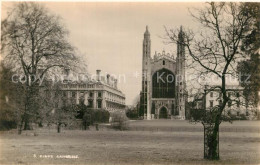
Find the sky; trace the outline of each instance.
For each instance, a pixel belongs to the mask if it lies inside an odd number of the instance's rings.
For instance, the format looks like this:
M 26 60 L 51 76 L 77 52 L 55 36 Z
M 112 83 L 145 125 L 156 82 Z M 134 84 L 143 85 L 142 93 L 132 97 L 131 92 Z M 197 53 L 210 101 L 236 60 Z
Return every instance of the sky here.
M 96 70 L 100 69 L 102 74 L 113 74 L 118 77 L 119 81 L 118 87 L 126 96 L 126 104 L 131 105 L 140 92 L 141 88 L 142 54 L 142 43 L 146 25 L 148 26 L 151 36 L 151 55 L 153 56 L 155 51 L 160 52 L 164 50 L 172 54 L 176 57 L 176 45 L 165 45 L 163 37 L 165 34 L 164 25 L 168 28 L 179 28 L 181 25 L 193 29 L 198 28 L 189 13 L 188 8 L 197 8 L 202 7 L 205 3 L 191 2 L 184 3 L 178 2 L 171 3 L 167 2 L 162 3 L 142 2 L 123 3 L 109 2 L 40 2 L 48 8 L 52 13 L 61 17 L 64 24 L 69 31 L 69 39 L 72 45 L 75 46 L 82 56 L 86 59 L 88 67 L 89 74 L 95 74 Z M 2 19 L 6 17 L 6 11 L 13 6 L 13 2 L 2 2 Z

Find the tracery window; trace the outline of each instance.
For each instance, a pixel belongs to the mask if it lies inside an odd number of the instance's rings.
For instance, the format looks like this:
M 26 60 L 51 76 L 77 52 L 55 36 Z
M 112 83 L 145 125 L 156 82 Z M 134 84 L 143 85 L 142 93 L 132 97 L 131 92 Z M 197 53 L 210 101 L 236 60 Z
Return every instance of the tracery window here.
M 152 79 L 152 86 L 153 88 L 152 93 L 152 97 L 155 98 L 174 98 L 175 96 L 175 75 L 170 71 L 164 68 L 162 69 L 157 71 L 153 74 Z

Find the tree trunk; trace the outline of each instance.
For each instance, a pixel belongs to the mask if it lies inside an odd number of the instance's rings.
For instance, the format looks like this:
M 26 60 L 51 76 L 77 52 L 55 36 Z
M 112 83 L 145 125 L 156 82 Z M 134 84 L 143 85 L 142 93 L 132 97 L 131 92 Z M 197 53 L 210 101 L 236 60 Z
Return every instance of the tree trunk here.
M 219 124 L 215 124 L 214 126 L 206 125 L 204 125 L 204 157 L 205 159 L 214 160 L 219 160 Z
M 89 128 L 88 122 L 84 121 L 83 123 L 84 127 L 84 130 L 88 130 Z
M 96 125 L 96 131 L 99 131 L 99 126 L 96 122 L 95 127 Z
M 42 121 L 41 120 L 38 124 L 39 127 L 43 127 Z
M 257 120 L 260 120 L 260 114 L 259 110 L 260 112 L 259 106 L 260 108 L 260 91 L 257 91 L 256 97 L 257 95 L 256 99 L 257 97 L 257 103 L 256 108 L 257 106 L 256 110 L 257 112 L 256 111 L 257 115 L 256 113 L 257 117 Z
M 18 134 L 21 135 L 22 134 L 22 130 L 23 122 L 22 120 L 18 126 Z
M 33 130 L 31 126 L 28 118 L 26 118 L 24 124 L 24 130 Z
M 60 128 L 61 124 L 59 123 L 58 122 L 57 129 L 57 133 L 60 133 Z
M 22 129 L 24 121 L 24 116 L 21 116 L 21 121 L 17 123 L 19 123 L 18 126 L 18 134 L 21 135 L 22 133 Z
M 29 92 L 28 88 L 27 86 L 26 91 L 27 89 L 26 94 L 25 107 L 23 117 L 24 126 L 24 130 L 31 130 L 30 128 L 29 121 L 30 115 L 29 117 L 30 107 L 31 109 L 30 100 L 30 90 Z
M 37 110 L 38 106 L 38 103 L 36 98 L 40 97 L 38 96 L 38 92 L 35 88 L 35 86 L 31 86 L 30 84 L 27 84 L 27 89 L 25 90 L 27 90 L 25 103 L 26 107 L 25 105 L 24 120 L 24 130 L 31 130 L 33 129 L 31 125 L 30 126 L 31 117 L 32 119 L 32 114 L 34 114 L 36 113 L 38 109 Z

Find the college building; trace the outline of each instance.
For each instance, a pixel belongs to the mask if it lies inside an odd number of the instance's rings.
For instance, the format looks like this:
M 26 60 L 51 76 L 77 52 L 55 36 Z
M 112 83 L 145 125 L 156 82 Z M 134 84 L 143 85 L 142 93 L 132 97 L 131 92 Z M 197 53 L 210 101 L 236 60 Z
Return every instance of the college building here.
M 249 103 L 243 93 L 244 88 L 238 85 L 228 85 L 226 86 L 227 94 L 230 99 L 227 103 L 223 113 L 224 115 L 235 116 L 239 118 L 239 116 L 243 115 L 244 116 L 248 119 L 253 119 L 257 117 L 257 108 Z M 199 93 L 194 97 L 194 99 L 192 105 L 192 109 L 204 109 L 208 110 L 213 107 L 222 104 L 222 94 L 219 88 L 214 88 L 214 86 L 205 86 L 204 91 L 205 92 Z
M 151 44 L 150 33 L 146 25 L 146 30 L 144 34 L 143 44 L 142 61 L 142 89 L 140 93 L 140 106 L 139 115 L 148 120 L 153 119 L 158 119 L 162 118 L 169 119 L 174 118 L 181 119 L 185 119 L 186 114 L 185 109 L 185 103 L 187 100 L 187 96 L 185 78 L 185 50 L 184 45 L 180 44 L 177 44 L 177 55 L 170 54 L 163 51 L 160 53 L 155 52 L 153 58 L 151 55 Z M 182 31 L 181 27 L 178 37 L 179 43 L 181 43 L 184 39 L 184 34 Z
M 107 74 L 105 76 L 101 75 L 101 70 L 97 70 L 96 72 L 95 79 L 91 79 L 89 78 L 87 82 L 85 81 L 80 81 L 64 83 L 61 85 L 61 89 L 63 93 L 63 98 L 67 98 L 73 100 L 74 104 L 79 104 L 80 102 L 81 101 L 90 108 L 97 109 L 102 109 L 110 111 L 108 112 L 113 112 L 119 110 L 124 110 L 125 108 L 125 94 L 124 94 L 118 89 L 117 80 L 116 78 Z M 68 72 L 65 74 L 69 74 Z

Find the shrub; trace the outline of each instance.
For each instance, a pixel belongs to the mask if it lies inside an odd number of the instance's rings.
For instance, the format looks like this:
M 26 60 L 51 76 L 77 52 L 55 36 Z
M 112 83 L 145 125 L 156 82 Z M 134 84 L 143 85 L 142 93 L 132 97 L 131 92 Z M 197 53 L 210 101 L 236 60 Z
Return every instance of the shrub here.
M 125 130 L 129 129 L 129 122 L 128 118 L 127 118 L 125 113 L 120 112 L 116 112 L 111 114 L 112 119 L 111 124 L 112 128 L 120 130 Z
M 109 121 L 110 114 L 107 110 L 95 109 L 93 112 L 92 116 L 94 124 L 95 123 L 108 123 Z
M 88 107 L 83 103 L 82 102 L 76 106 L 76 112 L 77 110 L 76 119 L 83 119 L 86 112 L 87 110 L 88 112 L 89 107 Z
M 1 132 L 3 130 L 8 130 L 12 129 L 17 128 L 17 123 L 15 121 L 1 120 L 0 121 L 0 128 Z
M 135 110 L 128 109 L 126 113 L 126 116 L 131 119 L 138 119 L 138 112 Z
M 92 119 L 90 114 L 87 113 L 86 112 L 83 116 L 82 122 L 84 130 L 90 129 L 89 128 L 89 127 L 92 123 L 93 125 Z
M 247 118 L 245 114 L 241 114 L 240 116 L 240 120 L 247 120 Z
M 77 113 L 76 118 L 78 119 L 82 119 L 82 125 L 84 130 L 88 129 L 90 125 L 93 125 L 95 123 L 108 123 L 109 121 L 110 114 L 107 110 L 99 109 L 94 109 L 87 106 L 86 106 L 83 102 L 76 106 L 77 110 L 76 108 Z
M 232 120 L 247 120 L 247 118 L 245 114 L 236 115 L 232 114 L 229 115 L 231 121 Z

